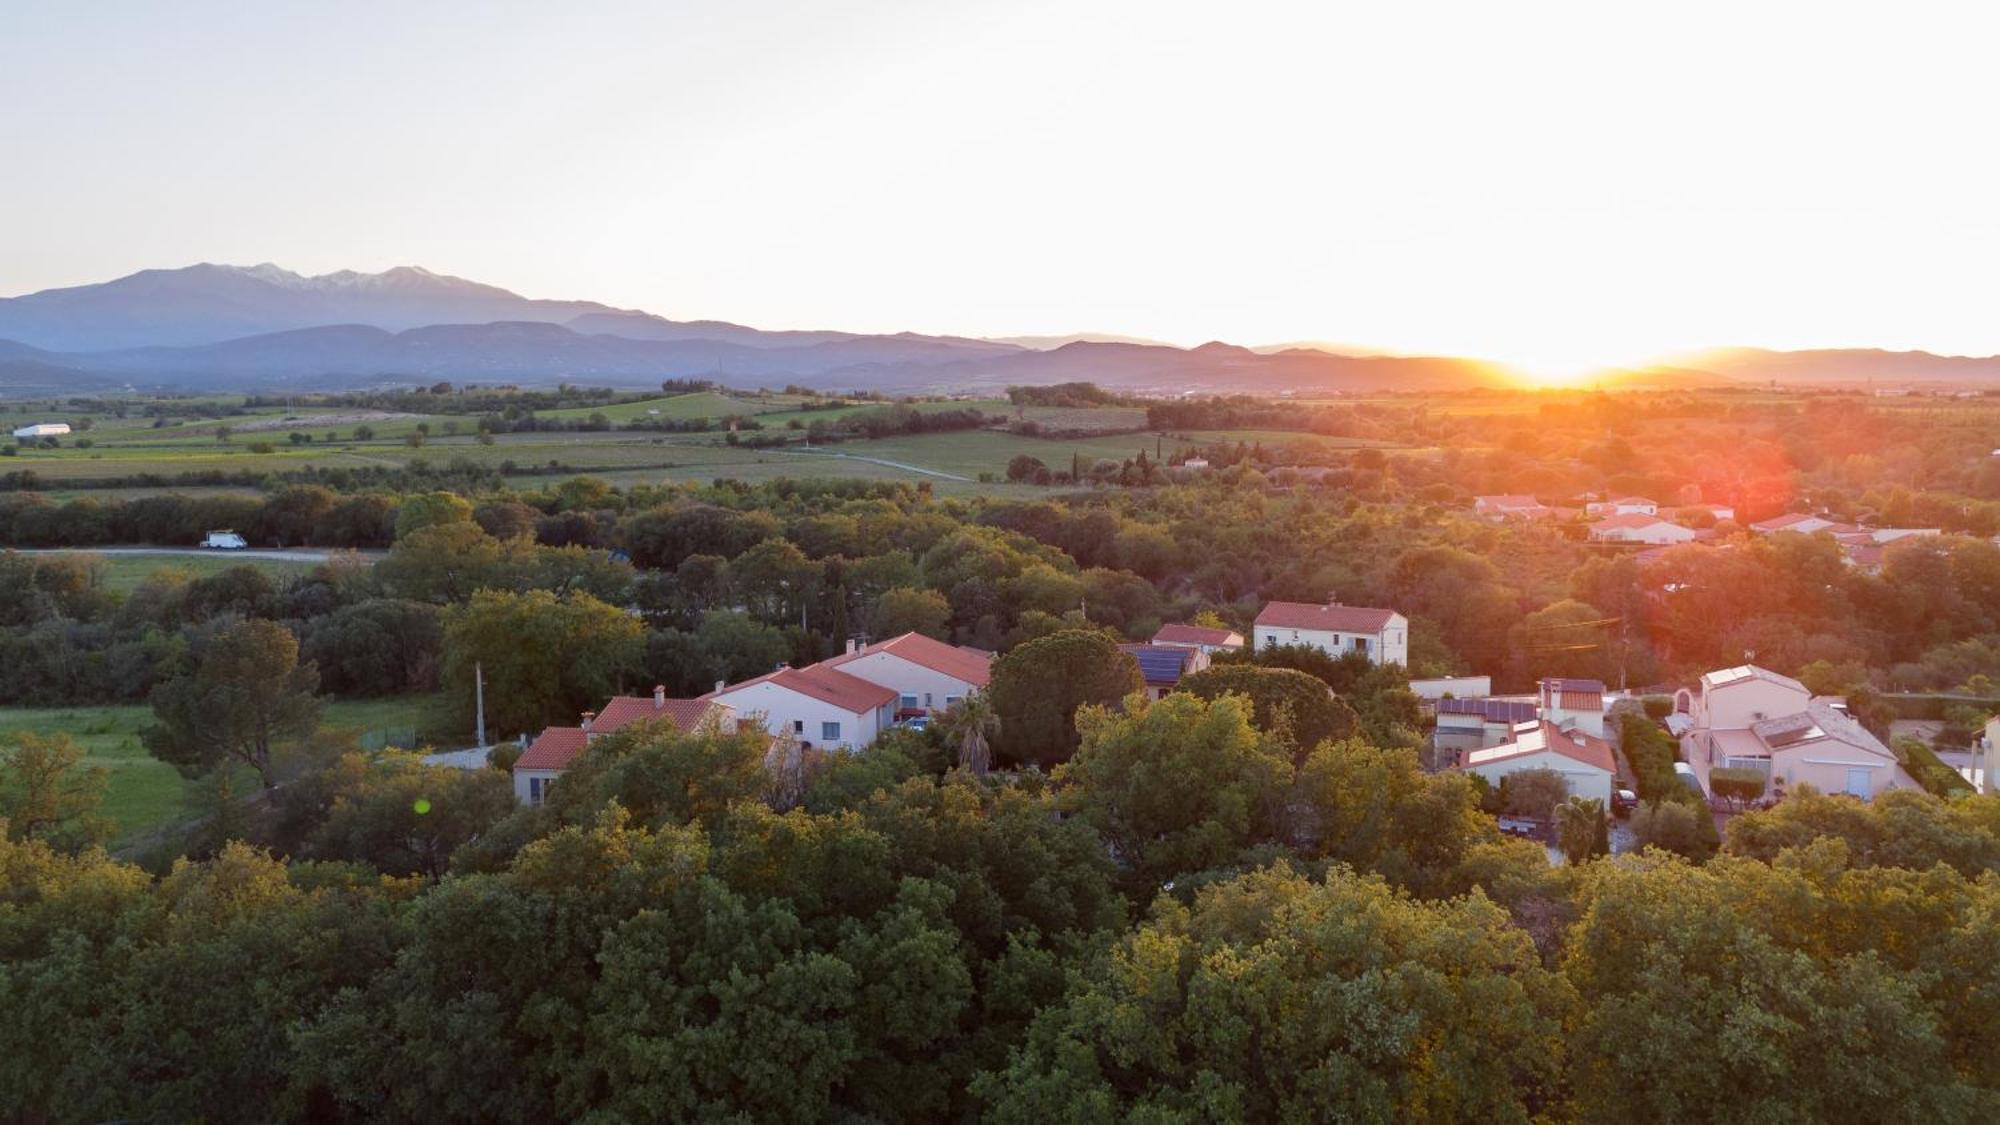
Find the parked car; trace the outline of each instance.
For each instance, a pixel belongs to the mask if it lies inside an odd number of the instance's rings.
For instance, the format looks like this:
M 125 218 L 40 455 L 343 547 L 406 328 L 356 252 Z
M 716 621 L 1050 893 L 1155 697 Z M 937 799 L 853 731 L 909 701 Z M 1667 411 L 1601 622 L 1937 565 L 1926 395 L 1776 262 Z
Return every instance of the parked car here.
M 1503 815 L 1497 818 L 1500 830 L 1507 835 L 1530 839 L 1541 839 L 1544 835 L 1543 827 L 1540 822 L 1529 818 Z
M 1639 802 L 1635 791 L 1620 788 L 1613 792 L 1611 807 L 1613 814 L 1621 817 L 1627 815 L 1635 809 Z
M 230 550 L 244 549 L 249 545 L 243 537 L 232 530 L 209 531 L 201 544 L 202 548 Z
M 921 732 L 927 730 L 931 722 L 931 718 L 927 715 L 918 715 L 902 721 L 896 725 L 908 729 Z

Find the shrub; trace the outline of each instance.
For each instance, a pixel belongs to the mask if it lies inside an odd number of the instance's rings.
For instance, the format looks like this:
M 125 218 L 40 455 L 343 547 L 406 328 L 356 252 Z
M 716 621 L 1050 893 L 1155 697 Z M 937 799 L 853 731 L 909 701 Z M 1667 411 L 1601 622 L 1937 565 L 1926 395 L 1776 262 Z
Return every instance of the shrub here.
M 1761 770 L 1747 768 L 1716 768 L 1710 772 L 1710 785 L 1713 795 L 1735 801 L 1750 801 L 1762 796 L 1767 788 L 1767 779 Z
M 1672 713 L 1674 705 L 1672 697 L 1655 695 L 1642 698 L 1642 706 L 1647 717 L 1655 721 L 1663 720 Z

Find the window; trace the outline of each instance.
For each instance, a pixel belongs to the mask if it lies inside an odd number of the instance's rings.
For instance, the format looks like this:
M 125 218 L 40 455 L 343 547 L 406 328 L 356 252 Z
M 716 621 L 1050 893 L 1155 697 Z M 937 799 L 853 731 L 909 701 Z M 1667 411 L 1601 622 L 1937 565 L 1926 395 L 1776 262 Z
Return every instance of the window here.
M 947 709 L 955 706 L 961 702 L 963 698 L 962 696 L 953 696 L 949 695 L 945 697 L 945 705 Z
M 837 741 L 841 738 L 841 724 L 836 721 L 824 721 L 821 725 L 821 740 L 830 742 Z
M 924 693 L 924 707 L 929 710 L 932 706 L 932 693 Z
M 1354 651 L 1364 653 L 1368 652 L 1368 638 L 1358 636 L 1353 638 L 1352 645 Z
M 529 777 L 529 796 L 531 805 L 540 805 L 546 798 L 549 789 L 555 778 Z
M 917 707 L 918 703 L 917 695 L 912 694 L 902 694 L 900 698 L 899 706 L 904 709 L 913 709 Z
M 793 725 L 795 735 L 803 735 L 805 728 L 805 724 L 803 720 L 794 720 Z

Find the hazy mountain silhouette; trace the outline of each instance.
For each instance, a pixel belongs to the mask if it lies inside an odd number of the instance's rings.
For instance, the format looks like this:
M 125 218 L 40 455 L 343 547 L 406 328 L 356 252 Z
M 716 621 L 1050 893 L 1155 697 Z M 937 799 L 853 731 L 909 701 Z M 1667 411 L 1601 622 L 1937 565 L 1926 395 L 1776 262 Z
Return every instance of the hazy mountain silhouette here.
M 443 379 L 547 384 L 565 380 L 640 387 L 665 378 L 706 378 L 741 386 L 799 383 L 835 390 L 953 390 L 1070 381 L 1160 392 L 1446 390 L 1509 385 L 1512 375 L 1503 365 L 1461 358 L 1373 354 L 1341 345 L 1241 346 L 1216 340 L 1191 349 L 1107 334 L 997 339 L 819 330 L 772 331 L 716 320 L 680 321 L 592 302 L 530 299 L 500 288 L 407 266 L 371 275 L 346 271 L 311 278 L 269 264 L 247 267 L 202 264 L 0 300 L 0 390 L 26 393 L 127 384 L 184 388 L 349 385 Z M 2000 374 L 2000 360 L 1854 349 L 1789 352 L 1737 348 L 1698 353 L 1653 367 L 1603 373 L 1598 386 L 1698 386 L 1774 380 L 1786 383 L 1983 381 Z

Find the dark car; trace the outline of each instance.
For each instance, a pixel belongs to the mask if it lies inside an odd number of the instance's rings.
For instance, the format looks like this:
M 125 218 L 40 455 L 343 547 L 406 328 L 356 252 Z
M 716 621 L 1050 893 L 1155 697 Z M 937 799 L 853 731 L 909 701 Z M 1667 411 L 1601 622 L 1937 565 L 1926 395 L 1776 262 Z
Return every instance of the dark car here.
M 1627 815 L 1635 809 L 1639 803 L 1636 793 L 1631 790 L 1621 788 L 1614 791 L 1612 798 L 1611 809 L 1614 815 L 1623 816 Z

